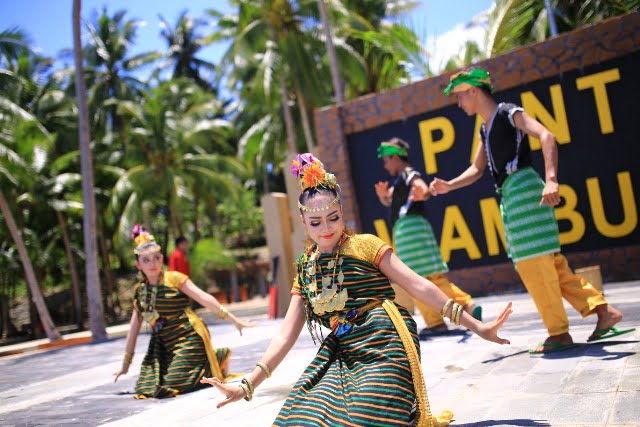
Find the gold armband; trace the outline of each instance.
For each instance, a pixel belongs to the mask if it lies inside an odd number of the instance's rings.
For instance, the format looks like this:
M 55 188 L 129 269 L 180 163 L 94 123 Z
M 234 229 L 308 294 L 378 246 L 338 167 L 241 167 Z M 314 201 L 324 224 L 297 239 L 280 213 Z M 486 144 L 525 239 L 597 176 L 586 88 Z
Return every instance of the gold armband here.
M 267 365 L 265 363 L 261 362 L 257 362 L 256 365 L 258 367 L 262 369 L 268 378 L 271 376 L 271 371 Z
M 134 353 L 125 352 L 124 355 L 124 357 L 123 364 L 128 365 L 130 365 L 131 364 L 133 359 Z
M 454 299 L 453 298 L 449 298 L 446 302 L 442 308 L 440 312 L 441 316 L 445 317 L 448 310 L 450 306 L 454 303 Z
M 226 319 L 228 317 L 229 313 L 227 309 L 222 305 L 220 305 L 218 316 L 222 319 Z
M 253 395 L 254 391 L 254 388 L 252 383 L 248 378 L 244 377 L 241 381 L 240 385 L 245 391 L 246 395 L 244 399 L 248 401 L 252 400 Z

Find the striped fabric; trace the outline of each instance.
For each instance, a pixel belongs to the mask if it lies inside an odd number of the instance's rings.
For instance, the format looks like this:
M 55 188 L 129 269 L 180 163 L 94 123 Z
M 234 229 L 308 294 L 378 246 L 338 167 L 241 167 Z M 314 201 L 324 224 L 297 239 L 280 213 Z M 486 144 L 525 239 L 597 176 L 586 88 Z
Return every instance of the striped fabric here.
M 398 257 L 415 272 L 424 277 L 425 276 L 437 273 L 443 273 L 449 270 L 447 265 L 442 259 L 440 250 L 432 228 L 429 222 L 423 217 L 419 215 L 407 215 L 396 222 L 393 229 L 395 250 Z
M 501 211 L 503 220 L 509 256 L 515 262 L 541 255 L 560 252 L 559 233 L 553 207 L 540 205 L 544 183 L 536 172 L 528 166 L 512 174 L 506 179 L 502 187 Z
M 409 361 L 401 339 L 393 323 L 381 305 L 365 313 L 346 333 L 339 336 L 332 333 L 324 339 L 316 356 L 295 385 L 273 425 L 278 426 L 404 426 L 409 426 L 415 413 L 411 411 L 416 400 Z M 347 289 L 349 296 L 344 312 L 376 300 L 394 299 L 395 295 L 387 277 L 382 274 L 377 267 L 379 260 L 389 248 L 384 242 L 372 235 L 355 235 L 348 239 L 341 249 L 342 271 L 345 276 L 342 289 Z M 418 353 L 420 350 L 415 322 L 405 308 L 398 307 Z M 319 261 L 324 274 L 329 274 L 327 264 L 333 258 L 333 254 L 321 254 Z M 329 319 L 337 313 L 326 313 L 322 316 L 312 315 L 314 320 L 329 328 Z M 306 303 L 304 278 L 298 277 L 296 282 L 301 288 L 292 291 L 303 296 Z M 304 269 L 305 265 L 298 265 L 299 275 Z M 321 280 L 317 277 L 317 286 L 321 288 Z
M 190 299 L 175 286 L 171 284 L 164 284 L 173 282 L 174 276 L 184 277 L 181 283 L 188 277 L 176 272 L 166 272 L 164 279 L 158 286 L 158 292 L 156 302 L 156 309 L 161 316 L 167 319 L 160 330 L 152 333 L 147 352 L 143 358 L 140 374 L 135 387 L 138 398 L 153 397 L 158 398 L 171 397 L 203 387 L 199 381 L 204 376 L 211 376 L 211 370 L 203 339 L 193 328 L 185 310 L 189 308 Z M 215 355 L 223 372 L 226 371 L 230 350 L 226 348 L 215 349 Z M 145 295 L 142 291 L 145 284 L 140 284 L 135 294 L 134 305 L 137 310 L 141 310 L 139 299 Z M 148 298 L 152 292 L 148 292 Z

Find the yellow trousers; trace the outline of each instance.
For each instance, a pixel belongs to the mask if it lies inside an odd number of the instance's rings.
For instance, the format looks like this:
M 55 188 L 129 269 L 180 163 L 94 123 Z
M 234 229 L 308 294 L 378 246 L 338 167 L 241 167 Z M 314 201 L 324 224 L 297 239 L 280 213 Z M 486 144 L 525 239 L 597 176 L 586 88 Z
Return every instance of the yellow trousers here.
M 453 298 L 455 302 L 464 307 L 465 306 L 473 301 L 471 296 L 459 288 L 449 280 L 446 274 L 442 273 L 431 274 L 425 277 L 432 282 L 444 293 L 450 298 Z M 440 313 L 430 308 L 426 305 L 415 299 L 414 298 L 414 303 L 422 315 L 428 328 L 432 328 L 443 324 L 444 320 Z
M 607 303 L 602 294 L 581 276 L 573 273 L 565 257 L 560 253 L 553 253 L 539 256 L 515 262 L 516 269 L 533 300 L 550 336 L 560 335 L 569 331 L 569 325 L 567 315 L 562 301 L 563 297 L 584 317 L 593 313 L 596 307 Z

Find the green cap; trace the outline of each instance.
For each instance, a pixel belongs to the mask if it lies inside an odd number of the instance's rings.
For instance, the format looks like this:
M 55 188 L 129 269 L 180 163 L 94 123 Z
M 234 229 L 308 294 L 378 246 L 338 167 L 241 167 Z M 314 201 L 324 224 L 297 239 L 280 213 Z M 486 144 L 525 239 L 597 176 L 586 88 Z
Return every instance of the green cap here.
M 451 76 L 449 85 L 445 88 L 444 93 L 446 95 L 453 93 L 461 92 L 469 89 L 472 87 L 480 87 L 484 86 L 489 89 L 490 93 L 494 91 L 494 87 L 492 86 L 489 72 L 481 68 L 474 68 L 470 70 L 459 72 Z

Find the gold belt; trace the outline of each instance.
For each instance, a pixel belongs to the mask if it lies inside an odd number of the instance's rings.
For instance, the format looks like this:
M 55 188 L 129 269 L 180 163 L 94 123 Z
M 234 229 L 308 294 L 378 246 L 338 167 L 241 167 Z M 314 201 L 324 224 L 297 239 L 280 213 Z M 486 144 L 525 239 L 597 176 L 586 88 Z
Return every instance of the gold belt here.
M 378 300 L 374 300 L 360 307 L 352 309 L 341 315 L 336 314 L 330 318 L 330 326 L 333 332 L 338 336 L 342 335 L 350 329 L 353 324 L 369 311 L 381 305 L 383 301 Z

